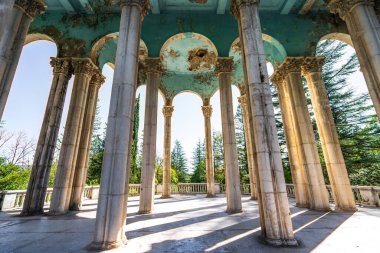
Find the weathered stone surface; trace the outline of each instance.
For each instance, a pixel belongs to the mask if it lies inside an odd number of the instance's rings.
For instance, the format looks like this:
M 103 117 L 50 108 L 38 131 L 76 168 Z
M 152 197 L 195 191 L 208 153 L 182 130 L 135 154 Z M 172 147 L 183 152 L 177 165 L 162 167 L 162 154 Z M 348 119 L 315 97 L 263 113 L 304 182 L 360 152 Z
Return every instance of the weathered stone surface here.
M 172 100 L 170 99 L 166 99 L 166 104 L 163 108 L 162 111 L 164 115 L 164 145 L 163 168 L 163 176 L 162 197 L 165 198 L 169 198 L 170 196 L 170 185 L 171 179 L 170 175 L 171 163 L 171 121 L 172 115 L 174 111 L 174 106 L 172 106 Z

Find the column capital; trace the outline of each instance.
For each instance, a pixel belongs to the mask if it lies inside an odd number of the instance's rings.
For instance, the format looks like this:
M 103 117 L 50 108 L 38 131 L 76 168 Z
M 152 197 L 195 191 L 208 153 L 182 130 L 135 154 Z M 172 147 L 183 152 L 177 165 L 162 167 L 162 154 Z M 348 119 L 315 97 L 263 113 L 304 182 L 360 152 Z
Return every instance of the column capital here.
M 202 109 L 203 114 L 205 118 L 210 118 L 212 115 L 213 109 L 211 105 L 206 105 L 201 107 Z
M 150 8 L 150 1 L 148 0 L 122 0 L 121 2 L 121 6 L 130 5 L 134 5 L 139 7 L 141 11 L 141 17 L 143 18 L 148 15 Z
M 374 6 L 374 0 L 328 0 L 327 3 L 329 8 L 332 13 L 339 14 L 340 17 L 344 20 L 347 14 L 349 14 L 352 10 L 354 8 L 359 5 L 369 5 Z
M 241 105 L 242 107 L 246 107 L 248 104 L 247 95 L 243 95 L 239 97 L 238 96 L 238 101 Z
M 260 0 L 232 0 L 231 3 L 230 11 L 233 16 L 238 17 L 239 15 L 239 11 L 241 6 L 245 6 L 249 5 L 258 4 L 260 3 Z
M 293 73 L 300 73 L 301 71 L 302 64 L 304 63 L 304 57 L 286 57 L 282 64 L 277 68 L 271 78 L 272 82 L 277 86 L 283 84 L 283 83 L 288 75 L 288 74 Z
M 161 60 L 158 56 L 157 58 L 147 58 L 145 61 L 145 65 L 146 73 L 161 73 L 162 71 L 162 67 Z
M 86 58 L 72 58 L 72 62 L 74 73 L 75 74 L 85 74 L 91 76 L 98 72 L 98 68 L 90 59 Z
M 323 66 L 325 62 L 325 57 L 306 57 L 302 65 L 302 72 L 305 76 L 311 73 L 321 73 L 322 71 Z
M 47 6 L 47 5 L 44 1 L 40 0 L 15 0 L 15 4 L 14 5 L 23 10 L 27 16 L 28 15 L 31 19 L 34 19 L 36 15 L 44 13 Z
M 90 85 L 94 85 L 98 88 L 100 88 L 104 83 L 106 79 L 102 74 L 100 71 L 97 71 L 92 77 L 90 83 Z
M 231 73 L 233 70 L 233 64 L 234 66 L 233 58 L 231 57 L 218 57 L 216 64 L 215 70 L 217 74 L 222 73 Z
M 162 111 L 164 115 L 164 117 L 172 117 L 172 114 L 174 110 L 174 106 L 164 106 Z
M 68 76 L 72 74 L 73 73 L 73 69 L 71 63 L 71 58 L 57 58 L 51 57 L 51 59 L 50 63 L 53 68 L 53 73 L 56 74 L 64 74 Z

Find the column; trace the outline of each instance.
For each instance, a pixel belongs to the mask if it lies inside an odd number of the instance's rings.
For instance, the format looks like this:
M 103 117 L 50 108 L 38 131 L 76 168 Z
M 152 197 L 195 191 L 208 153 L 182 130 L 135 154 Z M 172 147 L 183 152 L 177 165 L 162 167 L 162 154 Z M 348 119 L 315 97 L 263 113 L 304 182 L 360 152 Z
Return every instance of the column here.
M 69 58 L 51 58 L 51 64 L 53 68 L 53 79 L 48 99 L 37 145 L 26 195 L 22 211 L 22 215 L 28 216 L 26 215 L 42 214 L 45 201 L 45 197 L 47 189 L 49 177 L 53 159 L 61 121 L 69 79 L 70 79 L 72 74 L 71 59 Z
M 362 71 L 364 76 L 375 108 L 378 116 L 380 119 L 380 23 L 374 9 L 375 0 L 357 0 L 353 1 L 341 0 L 329 0 L 328 3 L 331 12 L 336 13 L 345 21 L 358 57 Z
M 111 97 L 110 110 L 107 128 L 100 191 L 95 227 L 94 239 L 90 248 L 103 249 L 108 249 L 117 247 L 123 245 L 126 240 L 124 229 L 128 196 L 129 170 L 130 156 L 131 152 L 134 104 L 137 82 L 139 48 L 141 29 L 141 24 L 144 16 L 148 14 L 149 6 L 149 0 L 128 0 L 122 3 L 121 12 L 121 19 L 113 83 Z
M 345 211 L 355 211 L 357 210 L 348 175 L 343 155 L 341 149 L 339 140 L 329 102 L 328 96 L 322 76 L 322 67 L 324 63 L 324 57 L 307 57 L 302 67 L 303 74 L 306 78 L 310 93 L 311 99 L 315 114 L 317 126 L 321 140 L 322 148 L 330 181 L 331 186 L 336 206 L 335 209 Z
M 147 58 L 145 64 L 147 79 L 146 96 L 143 142 L 142 164 L 141 179 L 139 213 L 144 214 L 152 212 L 154 207 L 155 183 L 155 169 L 156 147 L 157 123 L 158 95 L 158 91 L 160 83 L 160 77 L 161 69 L 160 58 Z
M 82 205 L 82 197 L 85 185 L 87 175 L 89 158 L 90 149 L 92 137 L 93 127 L 94 122 L 96 113 L 96 108 L 98 97 L 99 90 L 101 86 L 105 80 L 105 78 L 98 69 L 92 77 L 89 85 L 87 99 L 85 106 L 82 128 L 80 136 L 79 148 L 75 168 L 74 177 L 71 198 L 69 208 L 70 206 L 70 210 L 80 210 Z
M 2 31 L 0 38 L 0 119 L 1 119 L 7 100 L 13 80 L 27 33 L 28 33 L 29 27 L 36 15 L 44 12 L 46 5 L 42 0 L 32 0 L 28 1 L 22 0 L 13 0 L 14 5 L 9 14 L 3 17 L 6 18 L 6 23 L 1 23 Z
M 232 213 L 241 212 L 242 208 L 240 184 L 240 178 L 238 165 L 237 150 L 235 128 L 234 116 L 232 98 L 231 81 L 233 66 L 233 58 L 218 58 L 216 66 L 216 73 L 218 74 L 220 90 L 221 116 L 222 122 L 223 145 L 224 149 L 224 158 L 225 176 L 226 186 L 227 208 L 227 212 Z
M 171 178 L 170 174 L 171 166 L 171 120 L 174 109 L 174 106 L 172 106 L 172 99 L 170 98 L 166 98 L 166 102 L 164 108 L 163 106 L 164 122 L 164 138 L 163 171 L 163 181 L 162 183 L 163 187 L 162 194 L 162 198 L 169 198 L 171 194 Z
M 246 69 L 247 89 L 250 105 L 250 123 L 252 131 L 252 136 L 254 153 L 257 159 L 255 166 L 258 177 L 257 183 L 260 212 L 261 230 L 263 238 L 269 243 L 275 245 L 297 245 L 294 235 L 290 215 L 285 181 L 281 159 L 280 148 L 276 130 L 273 104 L 270 90 L 268 74 L 266 67 L 266 62 L 259 15 L 259 0 L 232 0 L 231 10 L 238 20 L 241 42 Z
M 246 94 L 242 94 L 238 99 L 242 109 L 243 119 L 244 129 L 245 135 L 246 149 L 247 155 L 248 169 L 250 181 L 250 188 L 251 200 L 257 200 L 257 195 L 256 178 L 254 166 L 255 166 L 255 160 L 254 162 L 255 157 L 253 153 L 252 145 L 251 132 L 249 121 L 249 114 L 247 96 Z
M 326 211 L 330 210 L 329 204 L 329 200 L 321 165 L 313 128 L 309 112 L 305 93 L 301 77 L 301 66 L 304 61 L 304 57 L 287 57 L 281 65 L 279 66 L 277 71 L 283 72 L 285 91 L 288 95 L 291 111 L 296 143 L 300 160 L 303 167 L 305 178 L 308 188 L 310 209 Z
M 209 99 L 208 99 L 204 101 L 204 105 L 202 106 L 202 110 L 204 117 L 205 135 L 206 157 L 206 164 L 207 186 L 207 197 L 214 197 L 215 195 L 215 189 L 214 170 L 214 166 L 213 149 L 212 142 L 211 123 L 212 107 L 209 103 Z
M 84 116 L 85 105 L 87 98 L 90 80 L 97 68 L 90 59 L 81 59 L 73 58 L 72 61 L 75 76 L 72 94 L 62 142 L 57 169 L 55 182 L 49 212 L 50 215 L 60 215 L 66 213 L 69 209 L 76 164 L 80 141 Z

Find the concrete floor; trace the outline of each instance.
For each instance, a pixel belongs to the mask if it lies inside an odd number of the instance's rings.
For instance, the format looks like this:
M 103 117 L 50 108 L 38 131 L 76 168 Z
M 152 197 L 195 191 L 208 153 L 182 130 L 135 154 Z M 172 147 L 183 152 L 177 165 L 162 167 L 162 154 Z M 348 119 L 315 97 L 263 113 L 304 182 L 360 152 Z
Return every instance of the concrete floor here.
M 251 200 L 247 197 L 243 198 L 244 213 L 229 215 L 224 212 L 226 204 L 224 196 L 210 199 L 206 198 L 202 195 L 192 196 L 185 196 L 181 195 L 168 199 L 156 199 L 155 213 L 150 215 L 138 215 L 138 197 L 131 197 L 129 203 L 126 229 L 128 238 L 128 243 L 125 247 L 108 252 L 128 252 L 132 253 L 145 252 L 274 252 L 282 253 L 315 252 L 333 252 L 337 253 L 358 252 L 380 252 L 380 208 L 361 208 L 355 214 L 330 212 L 326 213 L 291 207 L 292 218 L 296 237 L 300 244 L 298 248 L 276 248 L 266 245 L 261 241 L 258 215 L 257 202 Z M 87 252 L 86 247 L 92 240 L 95 219 L 96 201 L 86 201 L 82 211 L 70 213 L 64 216 L 56 217 L 41 216 L 20 218 L 16 216 L 17 212 L 0 213 L 0 252 L 27 252 L 46 253 Z

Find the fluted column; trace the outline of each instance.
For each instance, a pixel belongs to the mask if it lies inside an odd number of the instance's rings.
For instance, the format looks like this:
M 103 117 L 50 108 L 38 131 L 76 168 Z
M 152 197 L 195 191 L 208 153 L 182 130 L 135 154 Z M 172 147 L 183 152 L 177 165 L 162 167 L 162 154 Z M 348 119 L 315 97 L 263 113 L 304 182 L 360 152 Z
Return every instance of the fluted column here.
M 172 115 L 174 110 L 174 106 L 172 106 L 172 100 L 170 99 L 166 99 L 166 103 L 162 111 L 164 115 L 164 144 L 163 167 L 163 181 L 162 183 L 163 187 L 162 194 L 162 198 L 169 198 L 171 194 L 171 177 L 170 173 L 171 167 L 171 123 Z
M 71 59 L 69 58 L 51 58 L 51 64 L 53 68 L 53 79 L 48 99 L 37 145 L 26 195 L 22 211 L 22 215 L 31 215 L 43 213 L 43 210 L 50 172 L 59 131 L 69 79 L 70 79 L 72 74 Z
M 234 213 L 242 211 L 241 193 L 240 186 L 240 179 L 238 163 L 237 150 L 234 116 L 232 99 L 231 78 L 232 80 L 233 58 L 218 58 L 216 66 L 216 73 L 218 74 L 220 90 L 221 117 L 222 121 L 222 132 L 223 136 L 224 158 L 225 176 L 226 184 L 227 212 Z
M 70 204 L 70 210 L 80 210 L 82 203 L 82 197 L 85 185 L 88 168 L 89 157 L 93 128 L 95 117 L 99 90 L 101 86 L 105 81 L 105 77 L 101 73 L 99 69 L 92 77 L 89 86 L 88 91 L 87 100 L 85 104 L 84 114 L 77 158 L 76 161 L 74 176 Z
M 330 210 L 329 204 L 329 200 L 321 165 L 318 151 L 315 139 L 314 132 L 309 112 L 305 93 L 301 77 L 301 69 L 304 59 L 303 57 L 287 57 L 281 65 L 277 69 L 274 78 L 283 78 L 282 85 L 285 85 L 285 90 L 291 110 L 292 119 L 294 128 L 292 132 L 295 134 L 290 138 L 295 138 L 298 151 L 298 156 L 303 167 L 305 179 L 304 180 L 308 186 L 309 200 L 310 208 L 318 210 Z
M 27 1 L 23 0 L 13 0 L 14 4 L 12 10 L 6 9 L 11 12 L 4 16 L 5 22 L 0 24 L 2 27 L 2 33 L 0 33 L 0 120 L 2 117 L 11 87 L 15 73 L 29 27 L 35 16 L 45 11 L 46 5 L 42 0 L 31 0 Z M 7 1 L 13 2 L 9 0 Z
M 207 100 L 202 107 L 202 111 L 204 116 L 205 136 L 206 156 L 206 164 L 207 186 L 207 197 L 214 197 L 215 195 L 215 189 L 214 168 L 213 148 L 212 143 L 211 122 L 211 116 L 213 111 L 212 107 L 209 103 L 209 100 Z
M 112 91 L 111 96 L 110 111 L 108 121 L 105 145 L 100 191 L 95 227 L 94 241 L 91 245 L 92 248 L 108 249 L 120 246 L 124 243 L 126 239 L 124 229 L 128 196 L 129 168 L 132 141 L 133 116 L 135 96 L 137 83 L 138 63 L 139 47 L 142 21 L 144 16 L 148 14 L 149 6 L 149 0 L 127 0 L 123 2 L 121 9 L 121 18 Z
M 367 86 L 379 119 L 380 119 L 380 23 L 374 9 L 375 0 L 328 0 L 328 4 L 331 12 L 336 13 L 346 22 L 354 46 L 360 63 L 361 69 L 365 78 Z
M 143 137 L 142 169 L 141 174 L 140 199 L 139 213 L 151 213 L 154 208 L 155 182 L 155 169 L 156 147 L 157 125 L 158 92 L 160 81 L 161 67 L 160 58 L 149 58 L 145 60 L 145 65 L 147 77 L 147 82 L 145 106 L 144 132 Z
M 346 167 L 334 121 L 330 106 L 327 91 L 322 76 L 322 69 L 324 62 L 324 57 L 307 57 L 302 67 L 303 73 L 307 80 L 308 85 L 315 114 L 316 122 L 320 137 L 324 156 L 332 190 L 336 206 L 336 210 L 349 211 L 353 211 L 357 210 Z
M 248 168 L 250 183 L 250 191 L 251 199 L 253 200 L 257 200 L 257 195 L 256 178 L 254 166 L 255 166 L 255 160 L 254 162 L 255 157 L 253 151 L 252 146 L 251 131 L 249 121 L 249 114 L 247 96 L 246 94 L 242 94 L 238 99 L 242 109 L 243 119 L 246 148 L 247 156 Z
M 258 195 L 259 199 L 261 228 L 262 235 L 268 243 L 276 245 L 296 245 L 290 215 L 285 181 L 281 159 L 280 148 L 275 123 L 274 111 L 266 66 L 266 62 L 259 15 L 259 0 L 233 0 L 231 3 L 231 10 L 238 20 L 241 42 L 246 69 L 246 75 L 250 106 L 250 123 L 252 131 L 252 135 L 254 153 L 257 159 L 257 174 L 260 180 L 257 180 Z
M 68 211 L 71 198 L 74 175 L 79 147 L 79 143 L 81 136 L 84 113 L 90 81 L 97 67 L 88 59 L 73 59 L 72 62 L 75 76 L 72 94 L 61 147 L 58 163 L 55 182 L 49 212 L 50 215 L 58 215 L 66 213 Z

